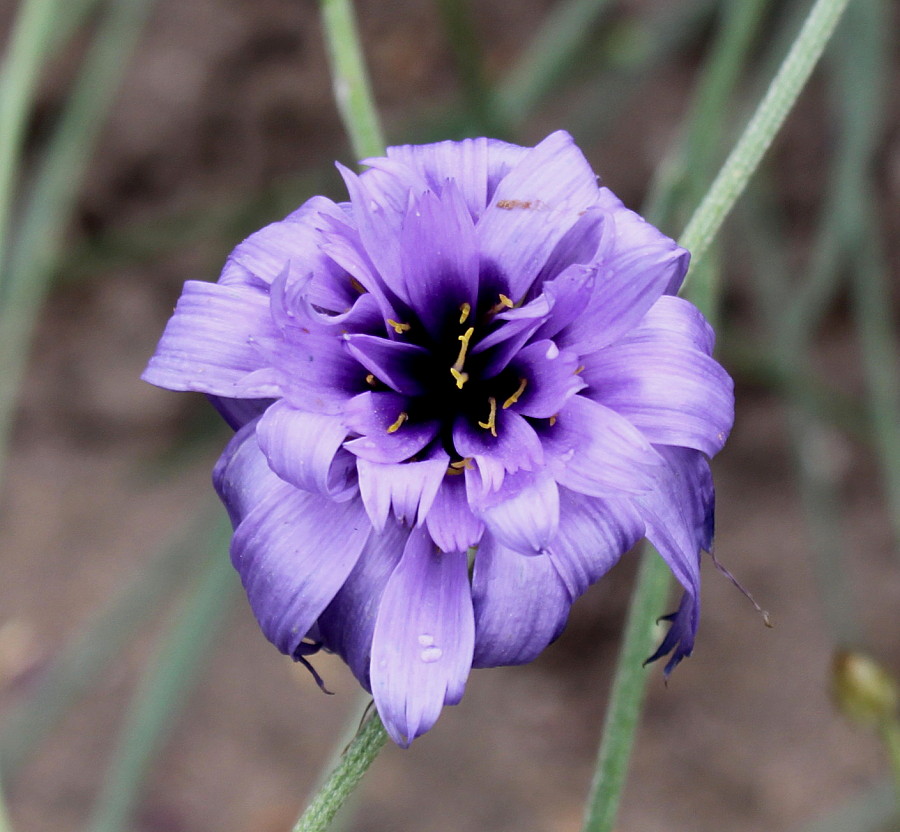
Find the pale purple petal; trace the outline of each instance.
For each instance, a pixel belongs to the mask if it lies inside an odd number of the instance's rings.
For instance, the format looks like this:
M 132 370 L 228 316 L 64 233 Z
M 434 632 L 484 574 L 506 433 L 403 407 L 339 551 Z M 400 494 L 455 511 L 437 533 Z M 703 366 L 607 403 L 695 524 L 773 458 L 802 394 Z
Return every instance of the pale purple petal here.
M 361 495 L 368 514 L 377 531 L 384 529 L 391 507 L 399 523 L 409 525 L 422 525 L 441 485 L 449 463 L 449 456 L 441 450 L 434 458 L 425 461 L 391 464 L 370 462 L 362 458 L 358 459 L 359 486 Z
M 345 447 L 359 457 L 377 463 L 397 463 L 408 459 L 423 449 L 437 434 L 440 424 L 435 421 L 416 423 L 402 420 L 401 414 L 408 413 L 409 406 L 407 398 L 399 394 L 388 392 L 368 392 L 356 396 L 347 403 L 344 412 L 344 421 L 351 431 L 361 434 L 360 438 L 346 442 Z
M 559 489 L 560 516 L 558 533 L 548 547 L 548 554 L 573 598 L 578 597 L 603 576 L 644 534 L 645 526 L 638 510 L 626 499 L 588 497 L 565 488 Z
M 552 424 L 541 429 L 541 439 L 546 455 L 548 467 L 560 484 L 575 491 L 592 496 L 616 496 L 646 492 L 656 487 L 657 479 L 665 467 L 661 458 L 639 431 L 625 419 L 611 410 L 580 395 L 575 395 L 566 405 Z
M 394 521 L 388 521 L 382 532 L 371 534 L 358 560 L 342 586 L 318 620 L 320 638 L 328 649 L 339 654 L 347 663 L 364 688 L 371 690 L 369 677 L 372 640 L 376 618 L 386 584 L 400 559 L 410 531 Z
M 484 523 L 474 515 L 468 504 L 466 479 L 461 470 L 458 474 L 449 474 L 445 476 L 426 518 L 426 525 L 431 538 L 442 551 L 465 551 L 469 548 L 478 544 L 484 532 Z
M 387 731 L 397 744 L 405 747 L 434 724 L 444 704 L 455 704 L 460 700 L 472 663 L 474 639 L 474 625 L 466 555 L 462 552 L 439 552 L 424 529 L 414 529 L 410 535 L 402 558 L 389 579 L 383 594 L 374 629 L 371 663 L 371 681 L 373 697 Z
M 483 262 L 505 278 L 508 296 L 518 302 L 529 289 L 558 243 L 586 210 L 596 203 L 598 196 L 597 180 L 587 161 L 566 132 L 559 131 L 552 134 L 530 151 L 500 183 L 487 208 L 478 223 L 477 230 Z
M 542 650 L 559 636 L 564 628 L 571 604 L 571 598 L 549 557 L 544 554 L 527 556 L 501 545 L 488 533 L 480 545 L 475 561 L 472 588 L 475 622 L 475 636 L 474 667 L 489 667 L 520 664 L 532 661 Z
M 280 482 L 244 516 L 235 532 L 231 548 L 232 561 L 240 575 L 252 609 L 265 635 L 282 652 L 292 656 L 316 620 L 343 584 L 356 562 L 372 530 L 361 501 L 355 500 L 338 503 L 319 495 L 297 489 L 285 482 Z
M 531 425 L 521 416 L 510 409 L 504 410 L 499 402 L 496 411 L 496 436 L 489 430 L 463 416 L 458 417 L 453 427 L 453 444 L 460 455 L 472 458 L 480 465 L 489 459 L 509 474 L 520 469 L 530 470 L 543 464 L 543 451 L 540 440 Z M 489 423 L 490 405 L 485 401 L 484 414 L 484 424 Z
M 624 340 L 584 358 L 584 380 L 590 385 L 586 395 L 623 416 L 640 430 L 652 443 L 690 447 L 712 456 L 721 449 L 733 423 L 734 413 L 733 382 L 720 364 L 702 352 L 660 339 Z
M 257 424 L 257 438 L 270 466 L 280 477 L 298 488 L 319 493 L 337 500 L 351 499 L 356 493 L 356 458 L 341 447 L 348 430 L 334 416 L 297 410 L 283 400 L 271 406 Z
M 256 436 L 256 422 L 251 422 L 242 427 L 231 439 L 213 469 L 212 478 L 215 489 L 227 510 L 233 526 L 237 526 L 250 510 L 261 501 L 268 498 L 272 491 L 281 488 L 282 482 L 271 469 L 265 456 L 259 447 Z
M 556 535 L 559 523 L 559 495 L 556 481 L 546 472 L 522 471 L 506 476 L 498 491 L 477 491 L 470 495 L 470 503 L 474 511 L 485 523 L 489 532 L 500 544 L 527 555 L 543 554 Z
M 172 390 L 203 392 L 228 398 L 235 396 L 235 385 L 247 374 L 264 366 L 266 362 L 258 346 L 260 338 L 270 337 L 274 334 L 267 293 L 244 286 L 229 287 L 197 281 L 187 281 L 174 313 L 168 323 L 157 348 L 142 376 L 145 381 Z

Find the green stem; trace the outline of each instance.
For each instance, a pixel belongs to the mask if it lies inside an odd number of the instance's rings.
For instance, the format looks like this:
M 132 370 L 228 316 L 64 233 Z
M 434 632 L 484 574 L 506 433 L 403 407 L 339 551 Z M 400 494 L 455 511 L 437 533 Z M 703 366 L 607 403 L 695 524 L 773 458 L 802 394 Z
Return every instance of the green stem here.
M 900 807 L 900 722 L 896 719 L 892 719 L 883 726 L 881 731 L 882 737 L 887 753 L 890 766 L 894 781 L 896 802 L 898 807 Z
M 652 652 L 653 636 L 648 623 L 662 607 L 668 586 L 668 571 L 662 560 L 645 553 L 635 588 L 622 649 L 619 656 L 593 783 L 582 832 L 610 832 L 614 824 L 643 700 L 646 681 L 640 662 Z M 725 218 L 757 167 L 821 54 L 848 0 L 818 0 L 762 102 L 681 237 L 680 242 L 698 259 L 706 252 Z M 686 297 L 698 301 L 716 296 L 711 288 L 695 280 L 686 290 Z M 704 270 L 704 275 L 711 279 L 716 270 Z
M 374 711 L 344 752 L 338 764 L 294 827 L 293 832 L 324 832 L 337 812 L 352 792 L 364 774 L 372 764 L 388 738 L 378 713 Z
M 18 169 L 26 118 L 29 112 L 37 82 L 46 42 L 53 27 L 58 3 L 53 0 L 24 0 L 19 12 L 0 78 L 0 297 L 2 297 L 5 271 L 6 244 L 10 212 L 16 188 L 16 174 Z
M 230 524 L 222 523 L 209 543 L 211 556 L 195 589 L 160 646 L 156 659 L 146 673 L 129 709 L 89 829 L 93 832 L 118 832 L 125 827 L 152 759 L 175 724 L 175 712 L 185 703 L 190 686 L 197 678 L 209 656 L 237 587 L 237 582 L 227 551 L 231 533 Z
M 839 20 L 850 0 L 817 0 L 792 47 L 748 125 L 682 235 L 681 244 L 691 251 L 695 262 L 701 259 L 736 201 L 740 196 L 811 74 Z
M 382 155 L 385 145 L 361 48 L 352 0 L 320 0 L 323 27 L 333 80 L 333 89 L 338 109 L 351 142 L 352 150 L 357 159 Z
M 642 553 L 640 567 L 629 611 L 606 714 L 603 733 L 582 832 L 606 832 L 613 829 L 646 690 L 646 673 L 642 665 L 652 650 L 652 644 L 657 637 L 655 621 L 665 603 L 669 585 L 668 566 L 648 543 Z

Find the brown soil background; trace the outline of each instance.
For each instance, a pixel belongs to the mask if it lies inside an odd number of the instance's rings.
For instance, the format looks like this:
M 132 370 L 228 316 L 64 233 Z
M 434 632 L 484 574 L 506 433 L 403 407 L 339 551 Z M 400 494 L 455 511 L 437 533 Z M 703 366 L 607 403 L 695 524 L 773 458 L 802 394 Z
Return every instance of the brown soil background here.
M 211 279 L 238 235 L 213 223 L 208 238 L 172 254 L 60 281 L 43 315 L 23 397 L 2 499 L 0 611 L 0 716 L 30 692 L 44 667 L 202 506 L 209 504 L 208 472 L 226 436 L 223 430 L 185 452 L 183 436 L 210 430 L 202 397 L 159 391 L 137 380 L 185 278 Z M 881 750 L 873 737 L 845 723 L 828 700 L 831 645 L 818 599 L 779 401 L 761 390 L 738 386 L 738 419 L 730 444 L 716 461 L 719 555 L 771 612 L 777 627 L 768 631 L 744 599 L 710 567 L 705 572 L 703 621 L 696 653 L 664 687 L 659 667 L 651 669 L 647 707 L 617 829 L 638 832 L 789 830 L 884 776 Z M 326 170 L 332 158 L 351 161 L 333 106 L 315 4 L 290 0 L 160 0 L 134 60 L 91 166 L 71 232 L 72 251 L 102 234 L 193 209 L 219 208 L 306 170 Z M 629 557 L 578 603 L 564 636 L 530 666 L 473 672 L 463 704 L 445 710 L 437 726 L 408 752 L 388 747 L 365 780 L 350 829 L 366 832 L 573 831 L 579 828 L 635 560 Z M 355 681 L 333 656 L 317 664 L 336 696 L 322 696 L 308 676 L 265 643 L 241 597 L 157 762 L 129 830 L 142 832 L 272 832 L 289 829 L 358 699 Z M 154 647 L 158 622 L 105 674 L 7 788 L 16 832 L 68 832 L 82 827 L 95 799 L 126 703 Z M 829 432 L 823 439 L 843 489 L 847 536 L 846 560 L 870 648 L 890 669 L 900 671 L 900 577 L 873 458 L 865 449 Z M 385 4 L 362 0 L 360 17 L 389 136 L 400 140 L 414 115 L 436 111 L 456 94 L 452 60 L 432 4 L 406 0 Z M 584 147 L 598 173 L 631 205 L 639 205 L 653 169 L 674 138 L 703 48 L 700 42 L 642 87 L 606 138 Z M 801 263 L 830 148 L 820 86 L 814 84 L 774 150 L 782 198 L 797 223 L 792 244 Z M 473 4 L 492 77 L 507 69 L 551 5 L 540 0 L 484 0 Z M 821 368 L 853 395 L 862 391 L 855 345 L 841 308 L 834 310 L 818 360 Z M 82 43 L 57 57 L 47 74 L 30 141 L 38 148 L 62 100 Z M 885 195 L 894 194 L 892 260 L 897 265 L 897 195 L 900 191 L 900 137 L 895 117 L 878 163 Z M 734 263 L 725 272 L 729 318 L 753 325 L 746 274 Z M 518 137 L 526 144 L 561 126 L 549 107 Z M 312 175 L 307 194 L 335 185 L 331 173 Z M 644 12 L 654 4 L 632 2 L 626 7 Z M 264 216 L 276 220 L 289 205 Z

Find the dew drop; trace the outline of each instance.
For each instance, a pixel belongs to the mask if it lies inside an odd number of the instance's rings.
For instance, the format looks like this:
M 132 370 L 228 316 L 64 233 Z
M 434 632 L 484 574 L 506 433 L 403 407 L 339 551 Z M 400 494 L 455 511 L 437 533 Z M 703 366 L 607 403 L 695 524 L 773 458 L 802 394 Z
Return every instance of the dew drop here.
M 443 653 L 441 648 L 434 646 L 429 646 L 422 650 L 420 654 L 421 660 L 426 663 L 432 663 L 437 661 L 442 657 Z
M 434 645 L 434 638 L 432 635 L 425 633 L 418 635 L 418 643 L 423 647 L 429 647 Z

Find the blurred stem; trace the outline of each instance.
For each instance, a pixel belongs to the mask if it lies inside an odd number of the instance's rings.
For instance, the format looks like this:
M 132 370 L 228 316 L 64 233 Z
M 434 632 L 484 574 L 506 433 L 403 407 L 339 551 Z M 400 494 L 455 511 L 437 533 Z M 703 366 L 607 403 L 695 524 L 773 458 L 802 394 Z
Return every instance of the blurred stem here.
M 881 734 L 887 753 L 893 777 L 894 783 L 897 806 L 900 807 L 900 722 L 895 718 L 886 722 L 881 729 Z
M 385 145 L 359 38 L 352 0 L 320 0 L 322 20 L 333 80 L 333 89 L 339 112 L 351 142 L 352 152 L 357 160 L 383 154 Z
M 821 54 L 848 0 L 818 0 L 763 100 L 707 194 L 690 220 L 679 242 L 699 259 L 707 251 L 722 223 L 757 167 Z M 615 822 L 647 680 L 639 661 L 652 652 L 653 636 L 648 623 L 661 607 L 668 588 L 668 570 L 662 559 L 645 552 L 634 591 L 629 620 L 618 661 L 592 788 L 582 832 L 611 832 Z M 716 289 L 705 284 L 715 277 L 715 269 L 696 272 L 694 281 L 686 287 L 685 297 L 698 303 L 703 313 L 714 316 L 714 309 L 704 308 L 709 299 L 716 297 Z M 644 616 L 643 626 L 630 625 L 639 614 Z
M 58 263 L 68 219 L 96 139 L 123 74 L 123 66 L 132 52 L 152 4 L 151 0 L 119 0 L 109 6 L 97 32 L 68 102 L 42 162 L 11 248 L 7 276 L 7 289 L 0 305 L 0 473 L 1 477 L 15 405 L 36 319 L 47 293 L 53 271 Z
M 681 244 L 691 251 L 695 262 L 701 259 L 736 201 L 743 192 L 749 180 L 775 136 L 817 63 L 849 0 L 817 0 L 762 101 L 750 121 L 682 235 Z
M 501 122 L 512 128 L 520 126 L 542 100 L 559 85 L 570 70 L 574 58 L 588 43 L 592 33 L 592 28 L 609 4 L 609 0 L 570 0 L 551 9 L 541 27 L 498 90 L 496 104 Z
M 117 832 L 126 827 L 146 773 L 154 757 L 175 725 L 177 710 L 187 702 L 187 693 L 209 658 L 238 584 L 227 551 L 231 533 L 231 524 L 222 521 L 208 544 L 212 554 L 194 590 L 160 646 L 155 660 L 147 671 L 130 705 L 89 829 L 93 832 Z
M 214 512 L 206 510 L 144 569 L 140 569 L 130 585 L 71 643 L 64 644 L 23 701 L 6 711 L 0 736 L 0 762 L 4 776 L 13 777 L 38 744 L 51 733 L 70 705 L 86 692 L 152 614 L 168 601 L 169 593 L 197 572 L 196 540 L 216 535 L 215 529 L 225 523 L 221 507 L 217 504 Z
M 479 40 L 473 23 L 470 3 L 466 0 L 436 0 L 443 20 L 448 40 L 455 56 L 461 82 L 464 102 L 476 123 L 478 134 L 498 136 L 506 131 L 498 122 L 493 104 L 493 93 L 485 78 Z
M 16 189 L 16 175 L 19 168 L 24 130 L 38 78 L 46 42 L 53 27 L 58 3 L 54 0 L 24 0 L 19 10 L 0 76 L 0 303 L 3 297 L 6 274 L 5 264 L 10 211 Z
M 669 569 L 654 548 L 647 544 L 643 547 L 638 575 L 629 610 L 608 704 L 602 737 L 584 820 L 583 832 L 609 832 L 614 826 L 646 691 L 647 672 L 642 663 L 651 653 L 657 630 L 655 622 L 665 604 L 669 586 Z
M 702 196 L 713 168 L 725 125 L 722 115 L 736 85 L 769 0 L 727 0 L 722 9 L 720 29 L 697 88 L 683 139 L 673 158 L 661 166 L 661 175 L 656 178 L 647 213 L 656 224 L 665 228 L 673 224 L 683 225 L 684 219 L 677 213 L 694 210 Z
M 378 713 L 374 711 L 348 746 L 331 774 L 294 827 L 293 832 L 324 832 L 337 812 L 347 799 L 375 759 L 388 738 Z

